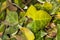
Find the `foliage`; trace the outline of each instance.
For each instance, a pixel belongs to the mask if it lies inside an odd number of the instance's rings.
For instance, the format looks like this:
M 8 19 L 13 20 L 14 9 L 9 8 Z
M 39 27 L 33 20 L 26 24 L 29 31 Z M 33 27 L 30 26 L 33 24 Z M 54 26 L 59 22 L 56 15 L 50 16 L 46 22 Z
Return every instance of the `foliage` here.
M 59 40 L 60 38 L 60 0 L 0 0 L 0 40 Z

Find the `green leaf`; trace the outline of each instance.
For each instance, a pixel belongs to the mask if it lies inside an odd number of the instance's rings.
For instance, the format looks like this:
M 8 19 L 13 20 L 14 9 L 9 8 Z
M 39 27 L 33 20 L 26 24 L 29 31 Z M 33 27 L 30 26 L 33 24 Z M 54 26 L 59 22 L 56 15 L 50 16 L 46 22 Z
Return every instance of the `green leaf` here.
M 49 11 L 52 10 L 53 6 L 51 3 L 47 2 L 46 1 L 43 5 L 43 8 L 48 11 L 49 9 Z
M 41 37 L 43 37 L 48 34 L 43 30 L 39 30 L 41 31 Z
M 42 29 L 38 26 L 42 26 L 39 24 L 42 24 L 38 21 L 34 21 L 30 23 L 27 25 L 27 28 L 31 29 L 35 34 L 39 29 Z
M 10 26 L 10 27 L 6 29 L 5 34 L 12 34 L 18 31 L 18 27 L 16 26 Z
M 60 24 L 60 19 L 59 19 L 56 17 L 54 21 L 55 24 Z
M 6 18 L 7 23 L 11 26 L 12 25 L 16 25 L 18 22 L 18 14 L 16 12 L 12 11 L 7 11 L 7 15 Z
M 46 24 L 45 25 L 43 21 L 43 24 L 42 21 L 35 20 L 37 21 L 34 21 L 28 24 L 27 27 L 28 28 L 30 29 L 35 33 L 39 30 L 44 28 Z
M 44 40 L 44 38 L 43 38 L 46 34 L 46 32 L 42 30 L 39 31 L 35 33 L 35 38 L 36 36 L 35 40 Z
M 19 15 L 20 18 L 23 18 L 25 16 L 25 12 L 20 12 Z
M 39 10 L 43 8 L 42 6 L 44 6 L 42 4 L 38 3 L 37 3 L 33 6 L 35 6 L 37 10 Z

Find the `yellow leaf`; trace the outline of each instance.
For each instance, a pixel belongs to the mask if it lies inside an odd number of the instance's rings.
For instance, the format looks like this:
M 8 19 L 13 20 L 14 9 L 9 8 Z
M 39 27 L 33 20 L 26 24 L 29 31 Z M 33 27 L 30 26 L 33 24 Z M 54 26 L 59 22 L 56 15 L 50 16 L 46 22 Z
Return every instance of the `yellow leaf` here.
M 34 35 L 28 28 L 22 27 L 20 29 L 25 35 L 27 39 L 28 40 L 34 40 L 35 39 Z
M 36 10 L 36 9 L 32 4 L 28 9 L 26 15 L 27 16 L 33 19 L 34 20 L 41 20 L 48 19 L 46 20 L 51 19 L 51 17 L 46 11 L 42 10 Z
M 32 4 L 28 9 L 26 15 L 27 16 L 32 18 L 35 19 L 37 9 L 36 11 L 36 9 Z

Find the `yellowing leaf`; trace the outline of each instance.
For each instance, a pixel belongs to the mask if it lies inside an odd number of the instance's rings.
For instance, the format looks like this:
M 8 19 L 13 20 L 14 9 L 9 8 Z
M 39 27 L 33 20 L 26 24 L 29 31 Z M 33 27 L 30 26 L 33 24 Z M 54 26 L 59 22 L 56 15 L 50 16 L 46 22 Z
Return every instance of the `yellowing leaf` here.
M 27 28 L 23 27 L 19 29 L 25 34 L 25 35 L 27 39 L 28 40 L 34 40 L 35 39 L 34 34 Z
M 34 20 L 42 20 L 47 19 L 51 19 L 51 17 L 47 12 L 43 10 L 39 10 L 37 11 L 35 7 L 32 5 L 31 5 L 27 11 L 26 16 L 27 16 L 33 19 Z
M 35 20 L 46 20 L 51 18 L 51 17 L 47 12 L 43 10 L 39 10 L 38 12 L 37 10 L 35 17 L 36 15 Z
M 31 5 L 27 11 L 26 16 L 31 17 L 33 19 L 35 19 L 36 11 L 37 11 L 35 7 L 32 5 Z
M 26 16 L 27 16 L 33 19 L 33 22 L 32 22 L 26 26 L 34 32 L 37 32 L 39 29 L 43 29 L 50 21 L 51 20 L 51 16 L 45 11 L 43 10 L 39 10 L 37 11 L 34 6 L 31 5 L 27 11 Z M 31 26 L 28 26 L 29 25 Z

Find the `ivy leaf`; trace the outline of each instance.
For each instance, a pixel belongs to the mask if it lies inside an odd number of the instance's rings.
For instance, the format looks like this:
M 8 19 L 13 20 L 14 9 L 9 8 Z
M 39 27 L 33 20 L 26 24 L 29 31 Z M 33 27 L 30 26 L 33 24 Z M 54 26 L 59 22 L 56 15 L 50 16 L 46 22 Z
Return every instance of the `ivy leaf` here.
M 47 21 L 47 19 L 50 20 L 51 18 L 51 17 L 46 11 L 42 10 L 36 10 L 36 9 L 32 4 L 28 9 L 26 13 L 26 17 L 27 16 L 33 19 L 34 20 L 42 20 L 46 19 Z
M 11 26 L 17 24 L 18 22 L 18 14 L 16 12 L 12 11 L 7 10 L 9 11 L 7 11 L 6 22 L 9 23 L 7 24 Z
M 26 16 L 27 16 L 33 19 L 34 22 L 33 22 L 27 25 L 31 25 L 32 26 L 27 26 L 27 27 L 32 29 L 34 31 L 38 31 L 36 30 L 42 29 L 50 22 L 51 18 L 51 17 L 47 12 L 43 10 L 39 10 L 37 11 L 35 7 L 32 5 L 31 5 L 27 11 Z

